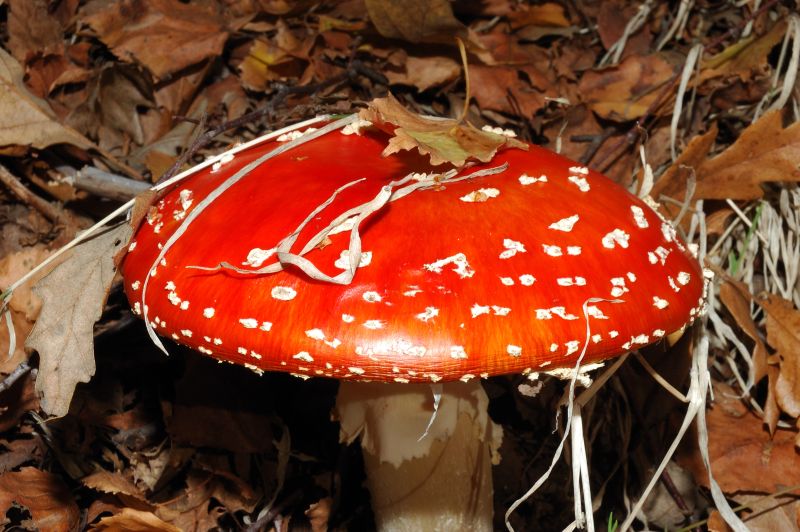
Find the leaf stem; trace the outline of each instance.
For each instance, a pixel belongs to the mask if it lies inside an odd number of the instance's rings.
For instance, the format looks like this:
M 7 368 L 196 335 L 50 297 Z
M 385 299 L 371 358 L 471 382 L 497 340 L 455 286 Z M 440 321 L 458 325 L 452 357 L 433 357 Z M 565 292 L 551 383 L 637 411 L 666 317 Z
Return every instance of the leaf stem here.
M 468 113 L 471 96 L 471 89 L 468 59 L 465 45 L 463 41 L 460 37 L 456 37 L 464 71 L 465 83 L 465 94 L 464 105 L 461 114 L 457 120 L 459 124 L 464 122 Z

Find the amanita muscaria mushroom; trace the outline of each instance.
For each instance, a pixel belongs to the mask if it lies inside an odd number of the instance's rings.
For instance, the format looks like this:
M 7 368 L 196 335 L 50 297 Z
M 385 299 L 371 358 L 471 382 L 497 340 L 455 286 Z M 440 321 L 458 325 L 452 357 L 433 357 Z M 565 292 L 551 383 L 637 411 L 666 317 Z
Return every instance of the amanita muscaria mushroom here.
M 212 357 L 262 371 L 287 371 L 302 378 L 325 377 L 342 380 L 336 411 L 345 441 L 361 438 L 378 527 L 384 530 L 492 530 L 491 463 L 501 433 L 486 416 L 487 399 L 479 380 L 493 375 L 539 372 L 602 360 L 653 342 L 685 326 L 698 312 L 703 285 L 701 269 L 672 228 L 650 206 L 594 171 L 541 148 L 500 149 L 491 160 L 449 172 L 413 150 L 382 156 L 390 137 L 383 131 L 344 120 L 294 141 L 292 134 L 257 144 L 197 170 L 154 203 L 132 242 L 122 268 L 129 300 L 156 332 Z M 270 153 L 261 165 L 250 164 Z

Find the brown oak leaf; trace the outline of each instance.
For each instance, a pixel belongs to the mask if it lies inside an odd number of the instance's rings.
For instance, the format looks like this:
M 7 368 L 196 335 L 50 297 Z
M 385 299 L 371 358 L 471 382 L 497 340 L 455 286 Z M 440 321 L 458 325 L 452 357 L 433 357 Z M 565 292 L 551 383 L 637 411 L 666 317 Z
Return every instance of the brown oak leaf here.
M 360 112 L 360 117 L 388 130 L 394 135 L 382 155 L 387 156 L 402 150 L 417 150 L 424 155 L 429 155 L 432 166 L 447 163 L 457 166 L 462 166 L 470 159 L 476 159 L 482 162 L 489 162 L 500 148 L 514 148 L 527 149 L 527 145 L 514 139 L 502 135 L 480 130 L 468 123 L 464 124 L 452 119 L 439 119 L 416 114 L 408 110 L 391 95 L 373 100 L 368 107 Z

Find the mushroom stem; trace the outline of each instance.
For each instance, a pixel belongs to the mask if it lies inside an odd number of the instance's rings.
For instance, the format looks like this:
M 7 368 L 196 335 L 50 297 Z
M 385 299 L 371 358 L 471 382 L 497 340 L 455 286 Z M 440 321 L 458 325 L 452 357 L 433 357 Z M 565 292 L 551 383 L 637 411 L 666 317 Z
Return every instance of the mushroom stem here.
M 479 381 L 468 383 L 446 383 L 442 385 L 363 383 L 341 382 L 336 408 L 341 427 L 340 440 L 350 443 L 360 436 L 369 490 L 377 526 L 381 532 L 456 530 L 491 531 L 493 512 L 491 464 L 497 462 L 497 449 L 502 438 L 501 428 L 492 422 L 487 413 L 488 399 Z M 434 391 L 442 391 L 438 408 L 434 408 Z

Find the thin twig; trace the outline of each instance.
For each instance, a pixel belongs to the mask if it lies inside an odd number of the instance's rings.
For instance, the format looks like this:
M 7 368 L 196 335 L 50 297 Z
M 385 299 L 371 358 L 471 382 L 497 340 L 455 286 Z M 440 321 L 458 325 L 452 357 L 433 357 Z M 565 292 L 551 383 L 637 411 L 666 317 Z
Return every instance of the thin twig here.
M 0 382 L 0 393 L 2 393 L 10 388 L 22 377 L 32 369 L 27 360 L 22 362 L 7 376 Z
M 79 170 L 75 170 L 71 177 L 75 187 L 89 192 L 94 195 L 110 199 L 121 201 L 126 201 L 149 189 L 151 184 L 104 171 L 92 166 L 85 166 Z
M 0 181 L 16 196 L 22 201 L 38 211 L 45 217 L 52 222 L 57 224 L 64 222 L 64 214 L 57 208 L 47 201 L 41 198 L 26 188 L 19 179 L 18 179 L 4 166 L 0 163 Z

